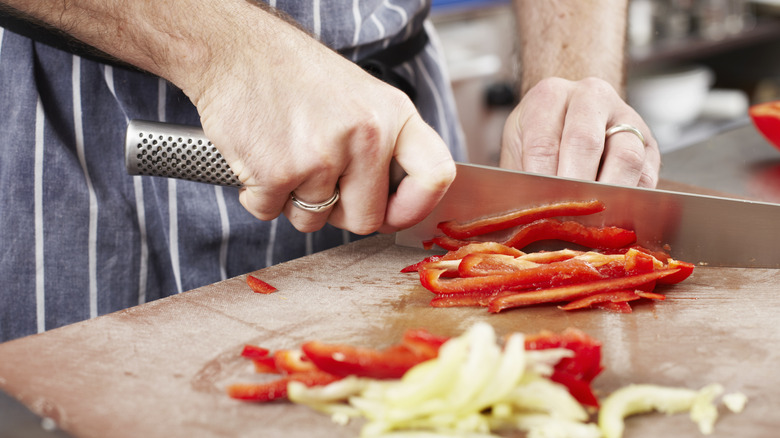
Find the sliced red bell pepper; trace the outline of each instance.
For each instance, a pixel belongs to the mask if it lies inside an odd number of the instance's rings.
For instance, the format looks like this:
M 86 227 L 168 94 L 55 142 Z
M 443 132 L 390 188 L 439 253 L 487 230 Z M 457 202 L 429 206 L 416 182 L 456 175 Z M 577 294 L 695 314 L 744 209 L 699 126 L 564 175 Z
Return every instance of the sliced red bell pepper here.
M 461 246 L 456 247 L 443 255 L 435 255 L 427 257 L 421 261 L 408 266 L 402 269 L 401 272 L 406 273 L 419 271 L 422 267 L 437 268 L 443 268 L 451 266 L 446 263 L 439 263 L 443 262 L 459 260 L 471 254 L 502 254 L 514 256 L 520 256 L 524 254 L 522 251 L 496 242 L 466 242 Z
M 780 101 L 773 101 L 754 105 L 749 108 L 749 113 L 754 125 L 765 138 L 775 147 L 780 148 Z
M 441 346 L 451 338 L 448 337 L 436 335 L 424 329 L 409 329 L 404 334 L 401 343 L 413 351 L 418 355 L 426 360 L 434 358 L 438 356 L 438 351 Z
M 445 236 L 436 236 L 431 239 L 432 243 L 441 248 L 449 251 L 453 251 L 470 244 L 474 242 L 466 240 L 461 240 L 452 238 Z
M 626 302 L 640 299 L 641 297 L 632 290 L 622 290 L 618 291 L 598 293 L 581 298 L 570 302 L 563 306 L 558 306 L 563 310 L 574 310 L 588 308 L 596 304 L 611 302 L 616 303 Z
M 305 356 L 301 350 L 295 349 L 283 349 L 275 352 L 273 356 L 276 369 L 283 373 L 290 374 L 313 371 L 317 370 L 317 367 Z
M 643 274 L 629 276 L 617 278 L 613 278 L 532 291 L 519 292 L 508 296 L 497 297 L 490 302 L 488 309 L 491 313 L 497 313 L 506 309 L 527 306 L 537 304 L 576 300 L 592 294 L 637 288 L 648 283 L 653 283 L 660 278 L 677 273 L 678 269 L 666 269 Z
M 289 382 L 294 381 L 300 382 L 310 387 L 324 385 L 337 381 L 342 378 L 322 371 L 317 370 L 313 371 L 291 374 L 268 382 L 256 383 L 239 383 L 228 386 L 227 391 L 229 396 L 235 399 L 247 401 L 264 402 L 287 398 L 287 386 Z
M 632 308 L 628 302 L 603 302 L 594 304 L 594 307 L 597 308 L 615 313 L 620 313 L 626 314 L 634 312 Z
M 512 256 L 500 254 L 469 254 L 462 259 L 458 266 L 458 274 L 462 277 L 471 277 L 493 275 L 508 274 L 533 267 L 538 266 L 538 263 L 519 260 Z
M 247 358 L 251 359 L 268 357 L 270 354 L 270 350 L 265 348 L 254 345 L 248 344 L 242 348 L 241 356 Z
M 675 284 L 680 282 L 686 279 L 693 273 L 695 266 L 694 264 L 673 259 L 670 259 L 667 265 L 668 269 L 678 269 L 678 272 L 676 274 L 660 278 L 658 281 L 659 284 Z
M 252 359 L 254 367 L 256 373 L 280 374 L 280 370 L 277 368 L 275 360 L 272 354 L 268 356 L 261 358 L 256 358 Z
M 407 370 L 429 358 L 425 358 L 417 351 L 404 345 L 395 345 L 383 350 L 361 348 L 348 345 L 327 344 L 316 341 L 311 341 L 302 345 L 303 352 L 319 369 L 335 375 L 344 377 L 350 375 L 380 379 L 400 378 Z
M 421 267 L 429 264 L 435 262 L 442 260 L 443 255 L 434 255 L 425 258 L 420 261 L 402 268 L 400 272 L 403 273 L 417 272 Z
M 569 221 L 563 222 L 557 219 L 542 219 L 523 226 L 511 237 L 502 243 L 516 248 L 522 249 L 532 243 L 545 240 L 558 240 L 596 249 L 605 249 L 620 248 L 633 244 L 636 240 L 636 235 L 634 231 L 612 226 L 602 227 L 589 227 L 575 221 Z
M 594 267 L 587 263 L 574 259 L 556 262 L 507 274 L 476 277 L 465 277 L 442 280 L 440 275 L 445 271 L 434 269 L 424 269 L 419 272 L 421 284 L 427 289 L 437 294 L 476 292 L 497 292 L 505 290 L 513 290 L 557 286 L 576 283 L 587 282 L 603 278 Z
M 666 299 L 665 295 L 653 292 L 651 292 L 643 291 L 638 289 L 634 291 L 636 294 L 642 298 L 652 299 L 655 300 L 662 301 Z
M 274 357 L 268 349 L 254 345 L 250 345 L 248 344 L 242 349 L 241 356 L 252 360 L 254 364 L 256 373 L 279 373 L 274 360 Z
M 583 254 L 583 251 L 577 251 L 569 249 L 562 249 L 564 250 L 550 251 L 541 251 L 525 254 L 519 257 L 523 260 L 541 264 L 567 260 Z
M 554 333 L 547 331 L 543 331 L 537 334 L 525 337 L 526 349 L 533 350 L 542 350 L 552 348 L 565 348 L 570 350 L 575 354 L 571 357 L 564 358 L 555 366 L 551 379 L 566 386 L 571 394 L 582 404 L 598 407 L 598 400 L 593 393 L 590 384 L 603 369 L 601 362 L 601 343 L 592 338 L 580 330 L 569 328 L 560 333 Z
M 526 350 L 541 350 L 555 348 L 565 348 L 574 351 L 574 356 L 562 359 L 555 367 L 557 371 L 566 373 L 586 382 L 590 382 L 604 370 L 601 361 L 601 343 L 577 328 L 568 328 L 558 334 L 547 330 L 526 336 L 525 340 Z
M 268 294 L 275 292 L 278 289 L 264 281 L 259 279 L 253 275 L 249 274 L 246 279 L 247 284 L 249 285 L 253 292 L 257 293 Z
M 508 295 L 515 293 L 514 291 L 508 291 L 494 292 L 487 291 L 483 292 L 475 292 L 457 293 L 437 294 L 430 302 L 430 306 L 439 308 L 450 307 L 487 307 L 491 300 L 499 296 Z
M 445 235 L 455 239 L 464 239 L 506 229 L 525 224 L 541 219 L 560 216 L 574 216 L 594 214 L 604 210 L 605 206 L 602 202 L 595 200 L 591 201 L 580 201 L 564 202 L 534 207 L 510 212 L 505 214 L 493 216 L 465 223 L 461 223 L 454 221 L 439 222 L 438 227 Z

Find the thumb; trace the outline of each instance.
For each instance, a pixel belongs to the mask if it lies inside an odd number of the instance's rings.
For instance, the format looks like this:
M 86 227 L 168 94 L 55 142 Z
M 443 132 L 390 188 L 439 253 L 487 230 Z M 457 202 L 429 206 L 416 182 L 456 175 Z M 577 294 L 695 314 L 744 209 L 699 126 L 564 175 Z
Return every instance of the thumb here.
M 394 158 L 406 174 L 400 182 L 396 191 L 389 198 L 382 232 L 388 232 L 409 227 L 421 221 L 429 214 L 444 195 L 455 177 L 455 164 L 447 147 L 441 138 L 417 113 L 406 121 L 399 134 L 395 144 Z

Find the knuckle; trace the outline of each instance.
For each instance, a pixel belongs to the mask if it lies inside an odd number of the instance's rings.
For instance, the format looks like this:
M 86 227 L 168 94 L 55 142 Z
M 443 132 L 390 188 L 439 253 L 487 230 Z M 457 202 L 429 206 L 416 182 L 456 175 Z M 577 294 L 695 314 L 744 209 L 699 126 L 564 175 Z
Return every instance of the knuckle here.
M 601 79 L 594 77 L 588 77 L 581 80 L 580 82 L 585 88 L 589 90 L 594 94 L 598 96 L 605 96 L 614 95 L 618 92 L 607 82 Z
M 559 95 L 569 81 L 556 77 L 547 77 L 538 82 L 529 90 L 528 94 L 532 93 L 541 98 L 550 98 Z
M 530 158 L 547 158 L 557 156 L 560 143 L 559 139 L 552 137 L 544 136 L 542 137 L 536 137 L 525 143 L 523 150 L 524 155 Z
M 604 137 L 593 132 L 584 130 L 577 130 L 567 136 L 566 143 L 572 146 L 577 150 L 586 153 L 600 153 L 604 146 Z
M 639 172 L 643 167 L 646 157 L 643 149 L 635 148 L 637 147 L 620 147 L 613 151 L 614 157 L 618 162 L 626 168 L 631 169 Z

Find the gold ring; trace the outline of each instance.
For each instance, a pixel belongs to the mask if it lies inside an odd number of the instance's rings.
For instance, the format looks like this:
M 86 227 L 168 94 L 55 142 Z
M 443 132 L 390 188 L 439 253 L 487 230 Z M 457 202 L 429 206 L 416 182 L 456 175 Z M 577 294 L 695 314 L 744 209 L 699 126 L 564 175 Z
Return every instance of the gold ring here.
M 648 146 L 643 135 L 637 128 L 631 125 L 625 124 L 619 124 L 609 128 L 606 132 L 605 137 L 608 138 L 613 135 L 620 132 L 628 132 L 632 133 L 638 137 L 644 146 Z
M 331 207 L 339 200 L 340 196 L 340 192 L 337 186 L 332 196 L 327 200 L 321 203 L 308 203 L 297 198 L 294 192 L 291 193 L 290 196 L 291 201 L 294 206 L 301 209 L 312 212 L 319 212 L 323 210 L 327 209 Z

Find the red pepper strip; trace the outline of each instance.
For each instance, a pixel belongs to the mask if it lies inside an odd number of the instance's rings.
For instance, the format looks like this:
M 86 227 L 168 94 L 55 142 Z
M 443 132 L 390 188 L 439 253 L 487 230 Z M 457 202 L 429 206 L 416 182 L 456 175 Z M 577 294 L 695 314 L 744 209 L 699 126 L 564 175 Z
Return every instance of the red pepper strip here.
M 595 200 L 580 202 L 564 202 L 523 209 L 466 223 L 459 223 L 455 221 L 440 222 L 437 227 L 447 236 L 457 239 L 464 239 L 529 223 L 541 219 L 559 216 L 574 216 L 594 214 L 604 210 L 605 206 L 602 202 Z
M 455 250 L 452 250 L 443 256 L 443 260 L 459 260 L 470 254 L 497 254 L 514 256 L 515 257 L 524 255 L 523 252 L 515 248 L 496 242 L 471 242 L 466 245 L 460 247 Z
M 644 298 L 662 301 L 666 299 L 666 296 L 662 294 L 651 292 L 644 291 L 640 290 L 636 290 L 634 291 L 639 297 Z
M 368 377 L 378 379 L 400 378 L 408 369 L 421 362 L 428 359 L 412 349 L 404 345 L 397 345 L 381 350 L 362 348 L 346 345 L 325 344 L 317 341 L 312 341 L 303 344 L 302 349 L 306 355 L 319 369 L 338 376 L 354 375 L 360 377 Z
M 407 347 L 418 355 L 426 360 L 437 357 L 439 348 L 451 338 L 432 334 L 424 329 L 409 329 L 404 333 L 401 344 Z
M 457 260 L 447 260 L 443 259 L 430 261 L 426 263 L 419 264 L 411 270 L 406 272 L 418 272 L 424 269 L 440 269 L 444 271 L 441 276 L 450 278 L 458 276 L 458 267 L 460 262 Z M 408 268 L 412 269 L 412 265 Z
M 420 271 L 420 281 L 425 288 L 437 294 L 476 292 L 497 292 L 507 290 L 512 290 L 558 286 L 576 283 L 589 282 L 603 278 L 594 267 L 587 263 L 574 259 L 552 263 L 507 274 L 493 275 L 478 277 L 466 277 L 441 280 L 440 278 L 444 270 L 438 269 L 424 269 Z
M 415 272 L 425 266 L 433 268 L 444 267 L 435 265 L 437 262 L 459 260 L 470 254 L 503 254 L 515 256 L 521 256 L 525 254 L 522 251 L 496 242 L 475 242 L 477 243 L 464 242 L 464 245 L 455 247 L 443 255 L 438 255 L 430 256 L 417 263 L 407 266 L 401 270 L 402 273 Z
M 278 373 L 273 356 L 271 354 L 270 350 L 254 345 L 245 345 L 241 352 L 241 356 L 252 360 L 254 364 L 256 373 Z
M 678 269 L 678 272 L 676 274 L 661 278 L 658 282 L 660 284 L 675 284 L 680 282 L 684 280 L 690 276 L 693 272 L 694 268 L 694 264 L 673 259 L 670 259 L 667 265 L 668 269 Z
M 489 312 L 496 313 L 506 309 L 544 303 L 548 303 L 573 300 L 597 293 L 608 292 L 636 288 L 645 284 L 654 282 L 658 279 L 677 273 L 678 269 L 669 269 L 642 274 L 617 278 L 613 278 L 532 291 L 519 292 L 510 296 L 498 297 L 492 300 L 488 307 Z
M 242 383 L 230 385 L 227 389 L 228 395 L 233 398 L 247 401 L 264 402 L 287 398 L 287 384 L 292 381 L 297 381 L 302 383 L 309 387 L 314 386 L 326 385 L 340 379 L 341 378 L 322 371 L 314 371 L 291 374 L 269 382 L 257 383 Z
M 553 381 L 566 386 L 570 394 L 581 404 L 598 408 L 599 404 L 598 398 L 594 394 L 589 382 L 584 381 L 576 378 L 570 374 L 554 371 L 550 378 Z
M 632 250 L 640 251 L 653 257 L 662 263 L 667 263 L 670 258 L 669 254 L 665 252 L 661 251 L 654 251 L 644 247 L 640 245 L 631 245 L 633 246 L 622 248 L 610 249 L 606 249 L 605 252 L 615 254 L 622 254 Z
M 250 274 L 246 279 L 247 283 L 250 287 L 255 293 L 269 294 L 277 291 L 277 289 L 264 281 Z
M 241 356 L 246 358 L 253 359 L 257 359 L 266 357 L 270 355 L 270 350 L 265 348 L 254 345 L 247 344 L 242 348 Z
M 517 293 L 513 291 L 504 291 L 502 292 L 474 292 L 460 293 L 438 294 L 430 301 L 430 306 L 439 308 L 450 307 L 487 307 L 491 300 L 499 296 Z
M 525 254 L 519 257 L 519 259 L 536 263 L 549 263 L 567 260 L 583 254 L 583 251 L 577 251 L 569 249 L 563 249 L 565 250 L 551 251 L 541 251 Z
M 542 219 L 521 227 L 513 236 L 503 243 L 506 245 L 521 249 L 534 242 L 545 240 L 559 240 L 595 249 L 607 249 L 624 247 L 636 242 L 636 236 L 634 231 L 616 227 L 589 227 L 575 221 L 562 222 L 556 219 Z
M 252 359 L 254 366 L 255 372 L 257 373 L 280 374 L 280 370 L 276 366 L 275 360 L 273 356 L 268 356 L 263 358 L 258 358 Z
M 428 264 L 434 262 L 442 260 L 443 255 L 434 255 L 425 258 L 418 262 L 405 267 L 399 272 L 403 273 L 416 272 L 420 269 L 419 268 Z
M 469 254 L 463 258 L 458 266 L 458 272 L 461 277 L 471 277 L 492 275 L 507 274 L 538 266 L 537 263 L 519 260 L 514 257 L 500 254 Z
M 558 334 L 546 331 L 526 337 L 526 350 L 542 350 L 552 348 L 565 348 L 570 350 L 574 353 L 573 357 L 564 358 L 555 366 L 551 379 L 566 386 L 571 394 L 582 404 L 598 407 L 598 401 L 590 387 L 590 383 L 603 369 L 601 362 L 601 343 L 577 329 L 569 328 Z
M 474 242 L 463 240 L 454 239 L 446 236 L 436 236 L 430 240 L 436 245 L 444 249 L 449 251 L 453 251 L 470 244 Z
M 636 250 L 630 250 L 623 254 L 622 260 L 610 261 L 601 265 L 597 266 L 598 271 L 605 277 L 614 278 L 651 272 L 665 268 L 662 263 L 650 255 Z M 609 260 L 610 255 L 604 255 L 605 260 Z M 612 257 L 621 257 L 618 255 L 612 255 Z
M 594 294 L 570 302 L 563 306 L 558 306 L 563 310 L 576 310 L 590 307 L 595 304 L 608 302 L 612 302 L 616 303 L 621 302 L 626 302 L 642 298 L 632 290 L 620 290 L 622 291 L 607 292 Z
M 541 350 L 553 348 L 566 348 L 574 352 L 574 356 L 562 359 L 555 367 L 557 371 L 566 373 L 586 382 L 591 382 L 603 369 L 601 362 L 601 343 L 580 330 L 573 328 L 568 328 L 560 333 L 555 333 L 545 330 L 533 335 L 526 336 L 525 342 L 527 350 Z
M 290 374 L 313 371 L 317 370 L 317 367 L 305 356 L 301 350 L 286 350 L 279 350 L 274 353 L 274 361 L 276 369 L 283 373 Z
M 604 302 L 594 304 L 594 307 L 609 311 L 616 313 L 621 313 L 625 314 L 634 312 L 632 308 L 628 302 Z

